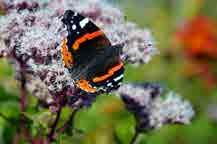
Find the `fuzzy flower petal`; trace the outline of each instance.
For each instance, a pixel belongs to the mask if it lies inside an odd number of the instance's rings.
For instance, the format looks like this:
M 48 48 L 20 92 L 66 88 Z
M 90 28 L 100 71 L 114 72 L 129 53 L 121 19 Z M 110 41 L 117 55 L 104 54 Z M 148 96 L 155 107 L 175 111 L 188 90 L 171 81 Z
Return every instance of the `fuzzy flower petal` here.
M 125 104 L 127 109 L 134 114 L 135 117 L 137 122 L 137 129 L 141 131 L 145 131 L 149 129 L 158 128 L 166 124 L 171 124 L 175 123 L 184 124 L 188 124 L 193 117 L 194 115 L 194 111 L 191 105 L 188 101 L 184 100 L 178 95 L 172 92 L 170 92 L 164 97 L 161 96 L 162 92 L 162 88 L 158 85 L 149 83 L 147 83 L 143 85 L 139 84 L 128 84 L 124 85 L 118 90 L 118 94 L 120 95 L 123 100 Z
M 194 111 L 191 105 L 188 101 L 182 99 L 180 96 L 173 92 L 169 92 L 164 98 L 160 97 L 155 100 L 152 105 L 150 111 L 151 109 L 150 116 L 150 123 L 152 127 L 156 127 L 156 128 L 160 127 L 165 124 L 169 123 L 188 124 L 189 124 L 191 119 L 192 119 L 195 114 L 194 115 Z

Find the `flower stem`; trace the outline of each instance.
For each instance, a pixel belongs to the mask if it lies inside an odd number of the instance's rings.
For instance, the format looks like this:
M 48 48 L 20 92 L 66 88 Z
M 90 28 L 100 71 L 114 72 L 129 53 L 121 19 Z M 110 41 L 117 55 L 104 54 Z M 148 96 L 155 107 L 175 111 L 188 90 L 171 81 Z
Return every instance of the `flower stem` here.
M 60 132 L 63 132 L 68 129 L 72 130 L 74 127 L 74 120 L 75 116 L 79 109 L 74 109 L 69 117 L 69 119 L 64 123 L 62 127 L 61 127 L 56 131 Z
M 59 121 L 62 109 L 62 106 L 60 105 L 57 112 L 56 117 L 53 124 L 51 125 L 51 129 L 48 135 L 48 141 L 50 142 L 54 141 L 54 137 L 55 131 Z
M 136 144 L 136 142 L 139 136 L 140 132 L 136 129 L 135 133 L 132 138 L 130 142 L 130 144 Z
M 20 108 L 21 112 L 24 112 L 26 107 L 26 94 L 27 96 L 26 87 L 25 88 L 26 81 L 25 76 L 23 72 L 20 73 L 21 77 L 21 81 L 20 92 Z
M 23 135 L 26 140 L 30 142 L 32 141 L 32 137 L 29 132 L 29 130 L 27 126 L 27 123 L 26 118 L 23 114 L 24 111 L 25 113 L 27 101 L 27 97 L 26 82 L 25 72 L 21 70 L 20 73 L 20 83 L 21 81 L 20 88 L 20 109 L 21 113 L 20 118 L 21 134 L 22 135 Z

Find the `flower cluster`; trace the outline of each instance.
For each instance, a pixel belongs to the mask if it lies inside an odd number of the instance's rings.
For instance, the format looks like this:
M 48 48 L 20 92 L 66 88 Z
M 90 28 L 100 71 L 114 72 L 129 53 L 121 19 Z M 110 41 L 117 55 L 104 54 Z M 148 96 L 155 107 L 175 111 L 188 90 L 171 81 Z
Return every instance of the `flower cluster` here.
M 61 22 L 61 18 L 65 10 L 70 9 L 76 11 L 93 20 L 106 34 L 113 44 L 124 43 L 122 57 L 126 62 L 134 64 L 143 64 L 148 62 L 153 55 L 157 53 L 149 30 L 139 28 L 135 23 L 124 21 L 124 14 L 117 8 L 98 0 L 88 0 L 85 2 L 74 0 L 44 0 L 40 1 L 32 0 L 4 0 L 3 3 L 6 15 L 0 17 L 0 21 L 1 25 L 0 30 L 0 56 L 8 58 L 13 65 L 16 72 L 25 76 L 27 89 L 41 100 L 52 104 L 59 100 L 59 96 L 66 98 L 60 104 L 69 104 L 74 107 L 89 106 L 95 99 L 96 95 L 88 94 L 76 89 L 73 84 L 73 79 L 68 72 L 63 66 L 60 54 L 60 44 L 62 39 L 66 37 L 66 30 Z M 138 127 L 144 130 L 159 127 L 167 123 L 187 123 L 193 117 L 194 113 L 189 103 L 181 99 L 173 93 L 168 94 L 164 99 L 160 96 L 162 93 L 162 89 L 159 85 L 147 83 L 148 84 L 123 84 L 117 92 L 125 103 L 128 110 L 132 112 L 138 121 Z
M 146 63 L 157 51 L 154 47 L 152 39 L 149 31 L 145 29 L 140 28 L 131 22 L 125 22 L 123 13 L 117 8 L 103 2 L 89 0 L 84 2 L 73 0 L 69 1 L 65 0 L 44 0 L 40 1 L 32 0 L 27 1 L 25 0 L 4 0 L 3 3 L 6 15 L 0 17 L 1 28 L 0 29 L 0 44 L 1 42 L 0 53 L 0 57 L 7 57 L 12 63 L 15 69 L 18 73 L 23 72 L 26 76 L 26 84 L 28 89 L 36 96 L 48 102 L 50 102 L 52 98 L 58 95 L 65 95 L 68 97 L 74 96 L 74 87 L 72 79 L 62 64 L 60 54 L 60 45 L 61 41 L 66 35 L 66 30 L 61 22 L 61 18 L 65 10 L 70 9 L 79 12 L 93 20 L 106 34 L 113 44 L 121 43 L 125 43 L 123 51 L 123 59 L 134 64 Z M 69 88 L 70 92 L 64 90 Z
M 152 126 L 156 127 L 160 127 L 165 124 L 172 123 L 185 124 L 189 124 L 194 115 L 194 113 L 193 109 L 191 105 L 188 101 L 184 100 L 177 94 L 173 92 L 170 92 L 166 94 L 165 98 L 158 98 L 154 101 L 151 109 L 150 122 Z
M 141 131 L 150 130 L 148 129 L 158 128 L 166 124 L 173 123 L 188 124 L 194 115 L 194 112 L 190 103 L 189 102 L 184 100 L 178 95 L 173 92 L 169 92 L 164 96 L 162 96 L 163 89 L 159 85 L 150 83 L 145 83 L 147 84 L 126 84 L 121 87 L 118 91 L 119 96 L 120 95 L 124 102 L 128 110 L 133 113 L 137 121 L 137 130 Z

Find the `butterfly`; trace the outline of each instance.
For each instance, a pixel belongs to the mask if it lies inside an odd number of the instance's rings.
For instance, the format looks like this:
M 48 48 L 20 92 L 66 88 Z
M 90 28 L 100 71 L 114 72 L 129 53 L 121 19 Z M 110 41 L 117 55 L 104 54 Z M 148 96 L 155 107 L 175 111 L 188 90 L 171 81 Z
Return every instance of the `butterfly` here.
M 78 13 L 71 10 L 66 10 L 63 16 L 62 21 L 64 25 L 67 29 L 67 37 L 64 38 L 61 43 L 61 54 L 64 67 L 67 68 L 76 86 L 80 89 L 84 91 L 89 93 L 106 92 L 110 92 L 116 89 L 120 86 L 124 76 L 124 66 L 123 62 L 120 57 L 120 55 L 122 52 L 123 44 L 112 45 L 108 38 L 106 36 L 104 32 L 92 22 L 89 18 L 85 17 Z

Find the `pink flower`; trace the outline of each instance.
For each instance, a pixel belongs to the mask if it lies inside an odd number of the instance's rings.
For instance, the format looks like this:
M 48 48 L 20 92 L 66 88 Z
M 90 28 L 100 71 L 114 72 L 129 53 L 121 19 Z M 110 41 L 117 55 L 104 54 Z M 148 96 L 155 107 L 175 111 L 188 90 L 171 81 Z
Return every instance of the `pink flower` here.
M 66 0 L 39 1 L 33 0 L 28 1 L 24 0 L 11 0 L 13 1 L 4 0 L 4 4 L 6 8 L 6 15 L 0 17 L 0 21 L 1 25 L 0 30 L 0 40 L 2 45 L 0 48 L 0 55 L 8 58 L 13 64 L 14 68 L 18 73 L 20 72 L 25 73 L 27 81 L 27 88 L 36 96 L 48 102 L 52 101 L 51 99 L 55 100 L 57 95 L 65 95 L 65 97 L 72 97 L 74 94 L 74 90 L 73 79 L 68 72 L 63 66 L 60 55 L 60 44 L 63 38 L 66 37 L 66 29 L 62 26 L 61 17 L 66 9 L 70 9 L 79 12 L 93 20 L 106 34 L 113 44 L 125 42 L 125 46 L 123 50 L 123 58 L 128 62 L 136 64 L 140 64 L 147 63 L 150 59 L 157 51 L 154 47 L 150 32 L 146 29 L 142 29 L 132 22 L 126 22 L 124 19 L 124 15 L 121 10 L 106 3 L 103 3 L 99 1 L 92 1 L 90 0 L 84 3 L 74 0 L 70 1 Z

